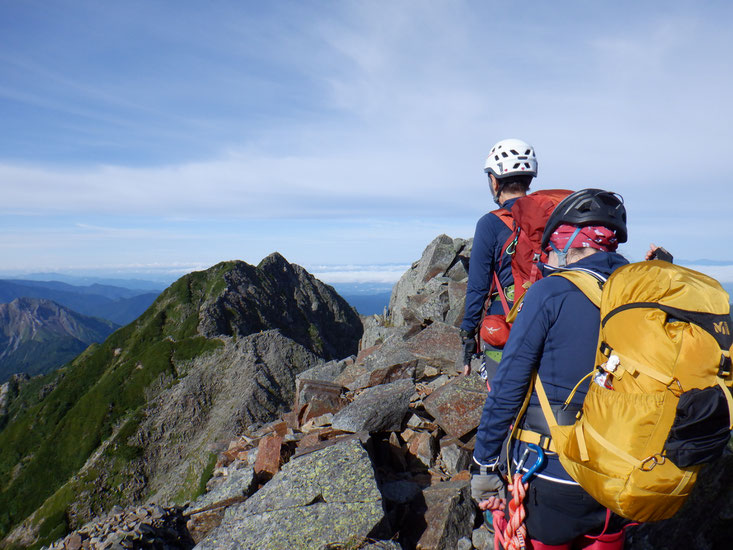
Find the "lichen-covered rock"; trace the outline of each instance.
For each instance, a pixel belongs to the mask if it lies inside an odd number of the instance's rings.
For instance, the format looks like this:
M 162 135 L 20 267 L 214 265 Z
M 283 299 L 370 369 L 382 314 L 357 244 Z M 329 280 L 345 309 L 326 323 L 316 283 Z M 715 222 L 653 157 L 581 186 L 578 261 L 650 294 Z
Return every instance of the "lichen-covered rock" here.
M 292 460 L 259 491 L 243 504 L 229 508 L 221 525 L 208 535 L 196 548 L 203 550 L 251 549 L 266 550 L 280 550 L 285 548 L 318 549 L 329 544 L 351 544 L 354 548 L 368 537 L 379 538 L 384 516 L 381 495 L 377 487 L 371 460 L 359 441 L 349 440 Z
M 457 438 L 464 436 L 479 425 L 487 393 L 485 384 L 477 374 L 469 376 L 461 376 L 444 385 L 433 392 L 424 401 L 424 408 L 450 436 Z
M 233 469 L 229 470 L 223 482 L 218 485 L 214 490 L 207 492 L 185 508 L 184 512 L 188 514 L 208 507 L 214 504 L 240 498 L 243 499 L 251 493 L 254 487 L 255 478 L 254 473 L 254 468 Z
M 366 389 L 351 403 L 335 415 L 332 425 L 336 429 L 354 433 L 365 431 L 370 432 L 393 431 L 399 431 L 409 408 L 410 399 L 416 389 L 412 380 L 405 379 L 394 382 Z

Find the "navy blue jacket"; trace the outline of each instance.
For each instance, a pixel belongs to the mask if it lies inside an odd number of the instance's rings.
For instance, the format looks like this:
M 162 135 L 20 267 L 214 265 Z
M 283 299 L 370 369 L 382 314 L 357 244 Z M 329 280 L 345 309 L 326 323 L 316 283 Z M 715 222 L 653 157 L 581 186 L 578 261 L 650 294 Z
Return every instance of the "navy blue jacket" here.
M 481 465 L 490 465 L 496 462 L 508 432 L 523 402 L 534 370 L 538 372 L 551 405 L 561 405 L 581 378 L 593 370 L 600 322 L 600 312 L 578 288 L 563 277 L 545 277 L 534 284 L 526 293 L 522 310 L 514 323 L 492 386 L 485 403 L 475 445 L 474 460 Z M 567 266 L 589 269 L 606 277 L 617 268 L 628 263 L 620 254 L 599 252 Z M 556 454 L 550 453 L 545 467 L 538 475 L 551 480 L 574 483 L 562 467 Z M 581 405 L 589 384 L 582 383 L 573 400 L 573 404 Z M 514 442 L 515 460 L 524 449 L 524 443 Z M 540 407 L 534 392 L 529 407 Z M 531 455 L 527 466 L 532 465 L 537 456 Z
M 497 274 L 503 288 L 513 284 L 513 279 L 511 269 L 511 257 L 507 254 L 503 246 L 510 236 L 512 232 L 499 217 L 491 213 L 487 213 L 479 219 L 476 226 L 469 265 L 469 274 L 466 295 L 465 313 L 460 328 L 469 332 L 478 326 L 481 320 L 482 310 L 491 286 L 493 275 L 501 262 L 501 268 Z M 504 313 L 500 301 L 495 301 L 491 306 L 489 314 Z M 503 208 L 509 210 L 516 199 L 510 199 L 504 203 Z

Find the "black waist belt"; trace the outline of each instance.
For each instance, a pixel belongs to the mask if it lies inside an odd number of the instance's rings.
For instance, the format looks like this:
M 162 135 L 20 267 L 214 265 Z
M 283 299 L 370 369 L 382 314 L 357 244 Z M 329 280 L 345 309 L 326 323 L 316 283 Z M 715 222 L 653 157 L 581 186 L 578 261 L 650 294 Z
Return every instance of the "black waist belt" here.
M 542 435 L 550 436 L 550 429 L 540 406 L 529 406 L 526 411 L 521 426 L 522 429 L 536 432 Z M 566 408 L 560 405 L 552 406 L 552 410 L 558 425 L 570 425 L 576 422 L 578 412 L 582 410 L 582 406 L 571 404 Z

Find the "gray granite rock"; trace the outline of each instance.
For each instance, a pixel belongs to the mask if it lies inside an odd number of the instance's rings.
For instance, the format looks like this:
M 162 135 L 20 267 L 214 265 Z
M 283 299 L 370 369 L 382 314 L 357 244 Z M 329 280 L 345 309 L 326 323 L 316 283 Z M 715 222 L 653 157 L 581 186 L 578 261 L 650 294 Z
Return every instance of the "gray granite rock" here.
M 415 390 L 415 386 L 412 380 L 404 379 L 391 383 L 368 388 L 351 403 L 336 414 L 332 424 L 333 428 L 353 433 L 365 431 L 371 432 L 392 431 L 399 431 L 404 418 L 408 411 L 410 400 Z
M 317 380 L 319 381 L 332 382 L 338 377 L 349 364 L 353 363 L 354 356 L 345 360 L 335 361 L 331 361 L 317 365 L 296 375 L 296 379 Z
M 291 548 L 306 549 L 338 544 L 356 546 L 369 537 L 378 538 L 384 518 L 382 499 L 378 489 L 371 460 L 359 441 L 349 440 L 292 460 L 261 489 L 242 504 L 229 508 L 221 525 L 212 531 L 196 548 L 201 550 L 254 549 L 261 550 Z
M 445 276 L 448 272 L 452 276 L 447 280 L 458 280 L 453 278 L 461 275 L 460 268 L 454 268 L 460 262 L 465 272 L 468 261 L 463 255 L 468 243 L 462 239 L 453 239 L 445 235 L 440 235 L 430 243 L 423 253 L 421 259 L 413 264 L 394 287 L 390 300 L 389 309 L 392 323 L 397 327 L 422 322 L 426 319 L 444 321 L 448 310 L 448 299 L 446 287 L 444 302 L 438 296 L 444 290 L 432 288 L 428 290 L 427 286 L 433 278 Z
M 493 550 L 494 546 L 494 540 L 493 536 L 483 524 L 480 528 L 474 529 L 471 536 L 472 544 L 476 550 Z
M 231 499 L 247 497 L 251 493 L 255 481 L 254 468 L 244 468 L 239 470 L 231 469 L 223 482 L 212 491 L 205 493 L 195 501 L 185 508 L 185 513 L 205 508 L 213 504 Z
M 418 549 L 431 549 L 456 548 L 460 539 L 471 535 L 475 516 L 475 510 L 473 502 L 470 496 L 469 482 L 445 482 L 434 485 L 423 491 L 423 496 L 425 500 L 426 510 L 423 517 L 427 526 L 416 545 Z

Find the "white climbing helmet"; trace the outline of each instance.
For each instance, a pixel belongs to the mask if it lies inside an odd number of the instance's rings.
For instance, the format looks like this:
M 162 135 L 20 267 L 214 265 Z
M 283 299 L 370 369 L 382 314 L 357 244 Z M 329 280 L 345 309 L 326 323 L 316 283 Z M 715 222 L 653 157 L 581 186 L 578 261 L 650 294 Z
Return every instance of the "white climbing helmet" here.
M 512 175 L 528 175 L 535 177 L 537 174 L 538 165 L 534 149 L 530 144 L 518 139 L 511 138 L 502 140 L 495 144 L 491 150 L 486 160 L 484 171 L 489 174 L 493 174 L 495 177 L 500 178 Z

